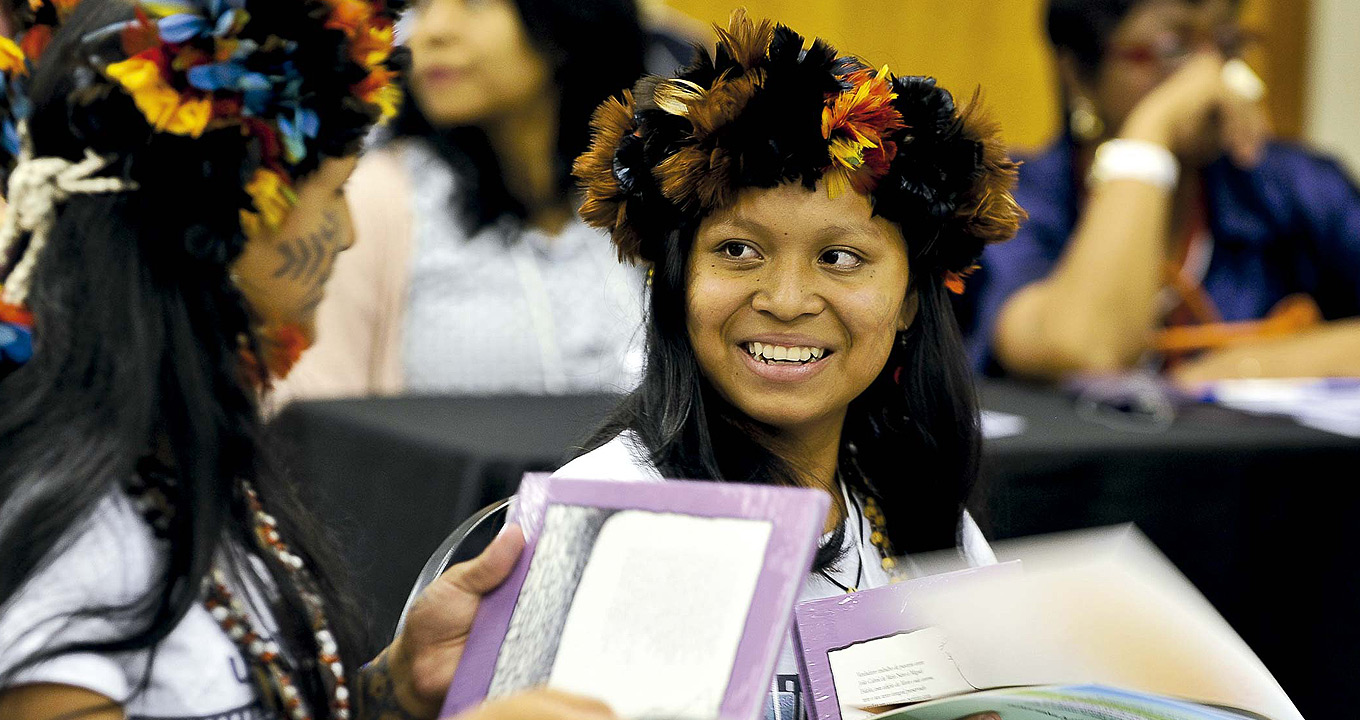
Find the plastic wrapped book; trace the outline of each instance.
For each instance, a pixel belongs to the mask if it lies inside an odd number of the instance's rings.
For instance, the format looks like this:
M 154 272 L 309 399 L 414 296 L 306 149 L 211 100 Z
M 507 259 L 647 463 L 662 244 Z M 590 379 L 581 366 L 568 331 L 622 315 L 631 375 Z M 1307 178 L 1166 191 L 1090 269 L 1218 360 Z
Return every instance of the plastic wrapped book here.
M 666 717 L 678 720 L 753 719 L 759 715 L 802 581 L 809 570 L 829 504 L 827 495 L 819 490 L 705 482 L 626 483 L 526 476 L 518 494 L 513 518 L 525 532 L 526 547 L 510 577 L 482 601 L 441 717 L 452 715 L 481 701 L 541 685 L 601 699 L 623 718 Z

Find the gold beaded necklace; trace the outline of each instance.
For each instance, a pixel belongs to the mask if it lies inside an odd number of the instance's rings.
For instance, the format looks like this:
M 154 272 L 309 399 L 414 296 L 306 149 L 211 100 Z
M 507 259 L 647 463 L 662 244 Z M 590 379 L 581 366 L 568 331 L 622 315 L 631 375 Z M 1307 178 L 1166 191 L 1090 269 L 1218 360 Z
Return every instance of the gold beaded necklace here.
M 893 548 L 887 534 L 885 516 L 874 498 L 866 492 L 862 510 L 854 494 L 838 476 L 846 503 L 846 525 L 852 515 L 861 523 L 866 518 L 870 525 L 870 541 L 879 556 L 880 564 L 892 584 L 905 579 L 898 567 Z M 857 592 L 863 579 L 864 559 L 862 554 L 857 553 L 860 559 L 855 580 L 850 586 L 837 580 L 824 569 L 817 570 L 826 580 L 847 594 Z M 862 541 L 863 527 L 859 525 L 855 530 L 854 542 L 857 548 Z
M 894 551 L 886 531 L 886 518 L 873 497 L 866 494 L 864 501 L 864 516 L 869 520 L 871 528 L 870 540 L 877 550 L 880 556 L 882 569 L 887 572 L 892 582 L 897 582 L 903 579 L 898 569 Z

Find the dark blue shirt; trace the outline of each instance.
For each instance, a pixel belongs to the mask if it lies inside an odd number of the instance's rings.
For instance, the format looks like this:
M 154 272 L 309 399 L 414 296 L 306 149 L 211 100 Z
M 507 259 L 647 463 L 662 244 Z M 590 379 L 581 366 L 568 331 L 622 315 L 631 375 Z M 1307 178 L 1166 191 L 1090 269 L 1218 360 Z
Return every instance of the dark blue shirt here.
M 1226 321 L 1260 319 L 1287 294 L 1307 293 L 1315 299 L 1327 320 L 1360 315 L 1360 191 L 1337 162 L 1294 145 L 1274 142 L 1266 147 L 1259 165 L 1249 170 L 1238 169 L 1225 156 L 1204 169 L 1202 177 L 1213 247 L 1203 286 Z M 1031 216 L 1013 240 L 987 248 L 960 309 L 970 355 L 978 371 L 1001 373 L 991 356 L 991 338 L 999 311 L 1009 297 L 1024 286 L 1047 276 L 1054 268 L 1076 226 L 1080 194 L 1073 163 L 1075 145 L 1065 137 L 1037 157 L 1027 159 L 1020 169 L 1016 200 Z

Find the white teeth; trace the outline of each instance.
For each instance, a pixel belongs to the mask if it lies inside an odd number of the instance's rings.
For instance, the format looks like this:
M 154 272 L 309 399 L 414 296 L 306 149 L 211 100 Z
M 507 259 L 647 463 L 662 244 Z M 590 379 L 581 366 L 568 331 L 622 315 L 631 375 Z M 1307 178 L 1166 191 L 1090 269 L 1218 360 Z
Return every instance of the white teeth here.
M 826 350 L 822 348 L 798 346 L 781 346 L 755 342 L 751 342 L 746 345 L 747 351 L 753 356 L 768 362 L 773 361 L 796 362 L 805 363 L 823 358 L 826 354 Z

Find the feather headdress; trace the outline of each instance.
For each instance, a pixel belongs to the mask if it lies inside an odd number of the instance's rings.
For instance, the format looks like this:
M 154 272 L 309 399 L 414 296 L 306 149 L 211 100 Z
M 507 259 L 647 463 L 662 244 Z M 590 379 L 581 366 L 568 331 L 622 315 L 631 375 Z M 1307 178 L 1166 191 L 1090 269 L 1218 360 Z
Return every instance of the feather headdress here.
M 700 48 L 696 61 L 674 78 L 645 78 L 631 91 L 601 105 L 592 120 L 592 144 L 573 167 L 585 193 L 580 215 L 587 223 L 609 230 L 622 260 L 656 262 L 670 233 L 732 202 L 740 189 L 798 182 L 812 189 L 821 180 L 829 193 L 860 192 L 873 199 L 874 212 L 907 228 L 914 263 L 933 265 L 951 287 L 958 287 L 986 244 L 1011 238 L 1025 216 L 1011 195 L 1019 167 L 1007 155 L 996 125 L 984 117 L 976 97 L 966 110 L 957 109 L 951 94 L 927 77 L 900 77 L 843 55 L 818 38 L 805 48 L 804 37 L 769 20 L 754 22 L 738 9 L 725 28 L 715 27 L 719 39 L 713 52 Z

